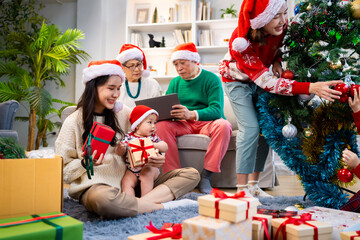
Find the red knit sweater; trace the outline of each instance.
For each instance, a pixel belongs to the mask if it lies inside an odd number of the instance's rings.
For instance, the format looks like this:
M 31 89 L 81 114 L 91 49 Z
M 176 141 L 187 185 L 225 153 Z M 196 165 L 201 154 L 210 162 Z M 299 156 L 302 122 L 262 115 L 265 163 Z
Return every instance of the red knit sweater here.
M 357 128 L 358 133 L 360 133 L 360 111 L 357 112 L 352 114 L 354 119 L 355 124 Z M 359 178 L 360 178 L 360 163 L 357 167 L 352 170 L 353 173 Z
M 259 43 L 255 43 L 251 42 L 249 47 L 244 52 L 239 52 L 232 49 L 232 43 L 238 36 L 237 27 L 232 34 L 229 44 L 229 51 L 231 59 L 225 59 L 220 62 L 219 70 L 224 82 L 235 81 L 245 81 L 250 79 L 263 89 L 269 92 L 284 95 L 309 94 L 309 82 L 298 82 L 288 79 L 274 77 L 269 71 L 269 67 L 276 61 L 281 62 L 281 52 L 280 50 L 285 33 L 285 31 L 279 36 L 268 35 L 265 39 L 267 44 L 260 47 Z M 235 64 L 239 72 L 238 77 L 231 73 L 231 63 Z M 241 77 L 242 75 L 246 77 Z

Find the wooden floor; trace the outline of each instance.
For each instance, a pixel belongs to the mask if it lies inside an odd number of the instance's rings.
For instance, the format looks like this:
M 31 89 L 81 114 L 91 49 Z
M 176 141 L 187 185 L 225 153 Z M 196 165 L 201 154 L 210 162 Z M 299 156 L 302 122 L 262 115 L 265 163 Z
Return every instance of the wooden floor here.
M 297 176 L 298 175 L 278 175 L 277 177 L 279 181 L 280 185 L 273 188 L 262 189 L 265 191 L 265 192 L 273 196 L 302 196 L 304 195 L 304 191 L 302 186 Z M 356 192 L 360 190 L 360 180 L 356 179 L 357 183 L 354 185 L 346 188 L 353 191 Z M 229 192 L 234 192 L 237 190 L 235 189 L 223 189 L 224 191 Z

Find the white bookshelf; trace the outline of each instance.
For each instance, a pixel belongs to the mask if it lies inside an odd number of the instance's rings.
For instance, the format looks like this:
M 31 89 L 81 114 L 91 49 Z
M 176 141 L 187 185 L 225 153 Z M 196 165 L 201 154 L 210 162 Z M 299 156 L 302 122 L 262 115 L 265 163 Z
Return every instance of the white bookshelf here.
M 143 46 L 139 46 L 144 50 L 147 58 L 148 64 L 157 70 L 157 75 L 153 77 L 158 80 L 165 90 L 169 81 L 174 77 L 178 75 L 169 60 L 172 50 L 177 44 L 173 34 L 174 30 L 179 29 L 183 31 L 191 31 L 191 40 L 197 47 L 198 51 L 201 56 L 201 63 L 205 68 L 209 64 L 213 66 L 217 64 L 221 60 L 228 50 L 228 43 L 224 42 L 224 39 L 229 39 L 233 30 L 236 28 L 238 22 L 237 18 L 227 20 L 221 19 L 221 13 L 220 9 L 224 9 L 234 4 L 234 9 L 239 11 L 243 0 L 204 0 L 210 3 L 212 9 L 211 18 L 207 20 L 199 20 L 199 7 L 202 0 L 128 0 L 127 5 L 126 32 L 126 39 L 127 43 L 131 43 L 131 34 L 136 33 L 140 35 L 142 39 Z M 189 8 L 186 21 L 182 21 L 168 22 L 169 14 L 169 8 L 174 8 L 176 5 L 181 6 L 187 5 Z M 213 39 L 211 46 L 207 46 L 201 45 L 201 39 L 200 34 L 204 31 L 212 31 Z M 149 48 L 149 40 L 148 33 L 154 34 L 154 40 L 161 42 L 163 36 L 165 38 L 165 48 Z M 148 18 L 147 22 L 137 23 L 137 15 L 138 9 L 148 9 Z M 293 16 L 294 6 L 300 0 L 288 0 L 289 11 L 289 18 Z M 158 9 L 158 19 L 162 22 L 152 23 L 152 18 L 155 7 Z
M 222 40 L 230 38 L 232 31 L 237 27 L 237 18 L 227 20 L 221 19 L 221 13 L 219 9 L 229 7 L 234 3 L 235 9 L 239 10 L 242 1 L 230 0 L 205 0 L 210 3 L 212 10 L 211 18 L 208 20 L 198 20 L 198 10 L 201 0 L 129 0 L 127 3 L 126 38 L 127 43 L 131 43 L 131 34 L 136 33 L 141 36 L 143 45 L 141 47 L 144 51 L 147 58 L 148 64 L 157 70 L 157 74 L 153 77 L 166 89 L 168 84 L 173 77 L 177 76 L 177 73 L 169 60 L 171 55 L 172 50 L 177 44 L 173 34 L 174 30 L 179 29 L 183 31 L 187 30 L 191 31 L 191 42 L 194 42 L 197 47 L 198 51 L 201 56 L 201 62 L 206 68 L 207 64 L 217 64 L 223 57 L 226 53 L 228 48 L 228 44 Z M 180 13 L 179 15 L 191 16 L 186 21 L 172 22 L 168 22 L 169 14 L 169 8 L 175 8 L 176 4 L 189 6 L 189 13 Z M 211 46 L 201 46 L 200 39 L 200 33 L 203 31 L 212 31 L 213 39 Z M 154 40 L 161 42 L 163 36 L 165 38 L 165 48 L 150 48 L 148 43 L 149 39 L 148 34 L 154 34 Z M 138 9 L 148 9 L 148 22 L 137 23 L 137 15 Z M 155 7 L 157 8 L 159 21 L 164 21 L 157 23 L 152 23 L 152 18 Z

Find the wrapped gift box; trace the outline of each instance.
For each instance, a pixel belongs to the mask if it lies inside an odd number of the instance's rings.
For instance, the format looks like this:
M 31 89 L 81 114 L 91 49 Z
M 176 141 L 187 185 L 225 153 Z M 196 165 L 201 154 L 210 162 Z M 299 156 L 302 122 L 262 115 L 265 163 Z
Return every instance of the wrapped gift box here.
M 151 237 L 155 237 L 161 235 L 159 234 L 154 233 L 150 232 L 145 233 L 136 235 L 130 236 L 126 239 L 131 240 L 145 240 Z M 168 237 L 163 237 L 165 238 L 160 238 L 164 240 L 170 240 L 174 238 Z M 168 230 L 172 231 L 172 228 L 168 228 Z M 181 237 L 180 240 L 182 239 Z
M 202 239 L 211 240 L 225 240 L 229 239 L 234 240 L 251 240 L 251 219 L 246 220 L 238 223 L 231 223 L 227 221 L 221 219 L 217 219 L 203 216 L 199 216 L 184 220 L 182 224 L 182 234 L 183 240 L 204 240 Z
M 257 214 L 253 216 L 252 221 L 252 240 L 263 240 L 271 238 L 271 224 L 272 216 L 270 215 Z M 265 229 L 267 229 L 268 235 L 265 234 Z
M 38 214 L 56 211 L 62 212 L 63 196 L 63 178 L 62 174 L 63 169 L 62 158 L 56 154 L 54 158 L 50 158 L 0 159 L 0 219 L 18 217 L 33 214 Z
M 340 233 L 341 239 L 342 240 L 360 240 L 360 231 L 357 232 L 353 231 L 351 232 L 342 232 Z
M 107 150 L 109 145 L 113 138 L 115 134 L 115 131 L 110 127 L 104 124 L 95 121 L 90 131 L 90 133 L 85 142 L 83 146 L 82 151 L 86 153 L 88 156 L 89 152 L 89 147 L 91 147 L 91 155 L 96 149 L 97 151 L 97 155 L 96 153 L 95 159 L 99 158 L 101 154 L 105 154 Z M 91 141 L 89 144 L 89 137 Z
M 171 227 L 165 227 L 170 225 L 170 223 L 166 223 L 166 225 L 164 224 L 161 229 L 158 229 L 154 227 L 150 220 L 149 226 L 146 226 L 146 228 L 151 231 L 146 233 L 130 236 L 129 235 L 128 240 L 145 240 L 151 238 L 162 239 L 167 240 L 174 239 L 182 239 L 181 236 L 182 228 L 181 224 L 171 224 Z M 173 236 L 174 238 L 171 237 Z M 179 238 L 176 237 L 181 237 Z
M 286 233 L 286 240 L 313 240 L 316 226 L 318 233 L 318 240 L 328 240 L 332 239 L 332 231 L 333 229 L 331 225 L 322 222 L 310 220 L 305 222 L 314 226 L 310 226 L 304 223 L 298 225 L 291 223 L 284 226 Z M 280 240 L 284 239 L 280 228 L 278 238 L 276 238 L 276 234 L 281 224 L 289 219 L 300 219 L 300 217 L 296 217 L 292 218 L 280 218 L 272 219 L 272 235 L 274 240 Z
M 230 198 L 223 198 L 215 197 L 213 193 L 208 195 L 198 197 L 199 209 L 199 214 L 215 218 L 218 218 L 236 223 L 237 223 L 246 219 L 251 219 L 253 215 L 257 214 L 257 206 L 260 204 L 257 198 L 250 197 Z M 234 194 L 224 193 L 226 195 L 230 197 L 234 197 Z
M 358 213 L 339 210 L 322 207 L 310 207 L 299 211 L 299 214 L 304 213 L 309 213 L 311 214 L 313 219 L 318 221 L 327 223 L 333 226 L 334 228 L 334 233 L 337 236 L 333 236 L 333 239 L 340 239 L 340 232 L 341 232 L 357 224 L 360 224 L 360 214 Z
M 52 213 L 41 214 L 37 215 L 46 219 L 34 219 L 34 216 L 25 216 L 21 217 L 4 219 L 0 220 L 0 239 L 12 239 L 31 240 L 35 239 L 48 240 L 60 239 L 65 240 L 81 240 L 83 235 L 83 223 L 60 212 L 50 212 Z M 3 225 L 14 224 L 16 223 L 20 225 L 7 226 L 7 228 Z M 60 235 L 58 234 L 62 234 L 62 238 L 55 238 Z M 20 222 L 25 221 L 25 224 Z M 62 229 L 57 231 L 57 228 Z
M 128 143 L 129 147 L 128 155 L 130 163 L 130 164 L 132 168 L 142 166 L 148 162 L 148 157 L 157 155 L 156 154 L 156 152 L 153 146 L 153 144 L 150 138 L 142 138 L 138 139 L 133 139 Z

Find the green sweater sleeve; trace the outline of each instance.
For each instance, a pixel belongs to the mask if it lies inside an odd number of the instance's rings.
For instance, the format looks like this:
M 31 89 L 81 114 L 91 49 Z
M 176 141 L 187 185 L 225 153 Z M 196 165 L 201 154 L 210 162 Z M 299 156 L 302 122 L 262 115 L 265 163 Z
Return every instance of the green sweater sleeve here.
M 214 74 L 210 73 L 207 73 L 206 76 L 207 78 L 205 84 L 207 97 L 208 99 L 208 106 L 204 108 L 200 109 L 197 110 L 199 116 L 199 120 L 202 121 L 208 121 L 215 120 L 221 118 L 225 118 L 223 112 L 224 101 L 223 96 L 223 91 L 220 79 Z

